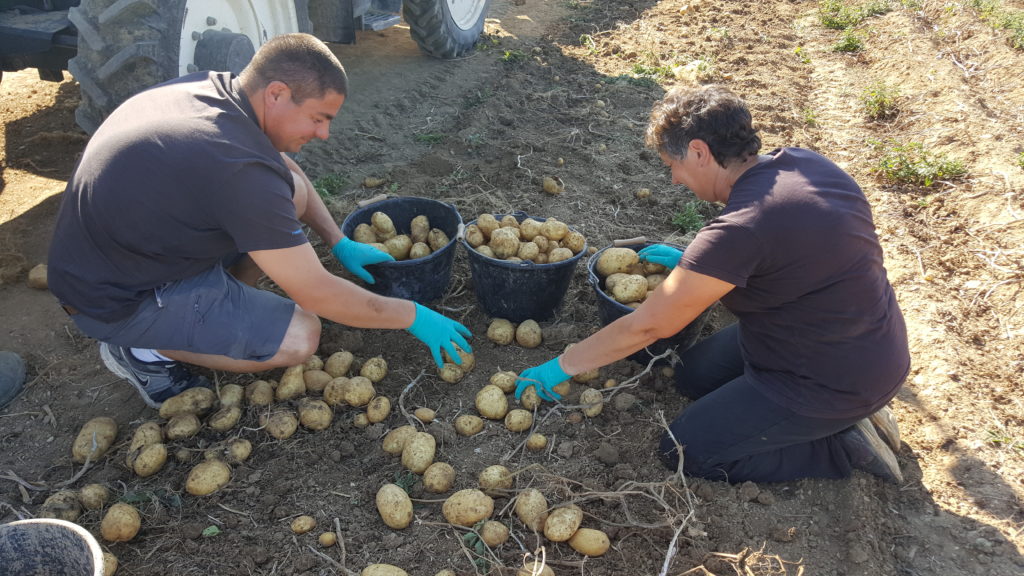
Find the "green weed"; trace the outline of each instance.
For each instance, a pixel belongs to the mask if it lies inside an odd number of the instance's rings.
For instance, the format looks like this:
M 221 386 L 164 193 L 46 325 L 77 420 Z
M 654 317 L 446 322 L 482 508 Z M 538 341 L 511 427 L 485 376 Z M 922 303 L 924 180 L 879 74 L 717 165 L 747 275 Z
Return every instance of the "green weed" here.
M 852 30 L 846 30 L 841 37 L 839 41 L 832 46 L 832 50 L 836 52 L 844 52 L 849 53 L 862 51 L 864 46 L 861 35 Z
M 969 172 L 962 162 L 948 159 L 943 155 L 929 152 L 919 143 L 901 144 L 893 141 L 887 142 L 871 141 L 871 145 L 881 156 L 874 170 L 888 180 L 895 183 L 931 187 L 935 182 L 959 179 Z
M 619 74 L 621 75 L 604 78 L 603 82 L 607 84 L 625 84 L 638 87 L 644 89 L 654 89 L 658 87 L 658 83 L 650 77 L 642 76 L 639 77 L 627 74 Z
M 1023 170 L 1024 170 L 1024 152 L 1023 152 L 1018 155 L 1017 161 L 1017 165 Z
M 1000 0 L 969 0 L 968 4 L 978 12 L 979 16 L 995 28 L 1004 29 L 1010 32 L 1009 42 L 1013 48 L 1024 51 L 1024 11 L 1006 8 Z
M 899 110 L 898 104 L 900 93 L 898 88 L 883 82 L 879 82 L 870 86 L 863 91 L 860 98 L 862 106 L 867 116 L 873 120 L 882 120 L 896 115 Z
M 1012 449 L 1019 451 L 1024 452 L 1024 443 L 1022 443 L 1018 440 L 1009 436 L 1002 430 L 990 429 L 986 431 L 988 435 L 988 442 L 999 448 Z
M 488 573 L 490 569 L 490 563 L 487 557 L 488 550 L 487 546 L 479 536 L 480 531 L 487 520 L 483 520 L 474 525 L 472 532 L 467 532 L 462 536 L 463 544 L 474 552 L 476 557 L 473 562 L 477 569 L 482 573 Z
M 811 60 L 806 49 L 801 46 L 799 46 L 794 49 L 794 52 L 803 64 L 810 64 Z
M 513 65 L 517 65 L 526 61 L 528 57 L 527 54 L 517 49 L 512 49 L 508 50 L 504 50 L 503 56 L 501 57 L 501 61 L 506 64 Z
M 597 46 L 595 41 L 590 34 L 582 34 L 579 38 L 580 45 L 588 50 L 590 54 L 595 54 L 597 51 Z
M 397 471 L 393 474 L 395 479 L 394 483 L 407 493 L 409 493 L 411 489 L 416 483 L 418 480 L 418 476 L 410 471 L 407 470 L 403 471 Z
M 650 65 L 639 63 L 633 65 L 632 72 L 638 76 L 645 77 L 662 79 L 673 78 L 674 76 L 671 68 L 666 65 Z
M 314 188 L 320 197 L 326 199 L 340 194 L 343 189 L 349 185 L 348 177 L 338 174 L 329 174 L 320 177 L 313 181 Z
M 867 3 L 855 5 L 847 5 L 841 0 L 820 0 L 819 5 L 819 19 L 826 28 L 841 30 L 846 30 L 856 26 L 869 17 L 883 14 L 889 12 L 892 8 L 890 0 L 871 0 Z
M 689 202 L 683 207 L 682 211 L 673 215 L 671 223 L 682 232 L 686 233 L 699 230 L 704 226 L 709 218 L 715 211 L 713 205 L 707 202 L 699 200 Z
M 414 135 L 414 140 L 419 143 L 431 145 L 437 144 L 443 141 L 445 137 L 443 134 L 435 133 L 419 133 Z
M 804 122 L 807 126 L 812 127 L 818 127 L 818 121 L 816 116 L 816 112 L 810 108 L 805 108 L 801 111 L 803 118 Z

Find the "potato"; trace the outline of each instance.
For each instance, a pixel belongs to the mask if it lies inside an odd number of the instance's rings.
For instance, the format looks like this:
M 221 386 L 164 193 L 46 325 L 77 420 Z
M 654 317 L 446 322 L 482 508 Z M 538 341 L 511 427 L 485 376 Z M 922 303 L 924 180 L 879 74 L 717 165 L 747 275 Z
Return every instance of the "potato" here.
M 251 454 L 252 450 L 252 445 L 249 440 L 241 438 L 237 438 L 230 441 L 225 448 L 226 454 L 226 460 L 230 463 L 238 464 L 247 460 Z
M 204 461 L 192 468 L 186 480 L 186 492 L 196 496 L 205 496 L 213 493 L 228 484 L 231 474 L 229 466 L 220 460 L 213 459 Z
M 526 410 L 531 411 L 537 408 L 541 404 L 541 400 L 534 386 L 529 386 L 523 390 L 523 392 L 520 396 L 519 403 Z
M 132 468 L 136 475 L 143 477 L 148 477 L 153 475 L 160 471 L 168 458 L 168 451 L 166 445 L 159 443 L 143 447 L 134 459 L 132 463 Z
M 565 381 L 558 384 L 552 388 L 552 391 L 562 397 L 566 396 L 570 390 L 570 381 Z
M 496 258 L 496 256 L 491 248 L 487 245 L 481 245 L 475 249 L 482 255 L 489 258 Z
M 565 261 L 571 259 L 573 255 L 570 249 L 562 247 L 558 247 L 551 251 L 548 257 L 548 263 L 555 263 Z
M 139 512 L 131 505 L 119 502 L 110 507 L 101 521 L 100 530 L 103 539 L 110 542 L 123 542 L 131 540 L 136 536 L 141 527 L 141 518 Z
M 516 255 L 519 249 L 520 241 L 514 229 L 508 228 L 499 228 L 492 233 L 488 246 L 491 248 L 496 258 L 505 259 Z
M 337 536 L 335 532 L 325 532 L 320 534 L 318 538 L 318 542 L 322 548 L 328 548 L 334 546 L 337 542 Z
M 601 556 L 606 553 L 610 546 L 610 542 L 608 537 L 603 531 L 589 528 L 578 528 L 568 541 L 570 546 L 576 551 L 589 557 L 596 557 Z
M 506 428 L 513 432 L 520 432 L 529 430 L 533 422 L 533 417 L 531 412 L 523 409 L 513 409 L 506 414 L 504 421 Z
M 367 223 L 361 223 L 356 226 L 352 234 L 352 239 L 357 242 L 368 244 L 375 243 L 377 242 L 377 236 L 372 226 Z
M 434 421 L 436 414 L 434 410 L 423 407 L 419 407 L 414 412 L 414 416 L 419 420 L 424 423 L 428 424 Z
M 407 527 L 413 520 L 413 506 L 408 494 L 399 486 L 395 484 L 386 484 L 378 490 L 376 497 L 376 507 L 384 523 L 390 528 L 399 530 Z
M 558 508 L 552 511 L 544 523 L 544 536 L 554 542 L 563 542 L 569 539 L 578 529 L 583 519 L 583 513 L 581 509 L 574 505 L 569 505 L 564 507 Z
M 377 394 L 370 379 L 362 376 L 357 376 L 351 378 L 344 390 L 344 401 L 350 405 L 356 407 L 360 407 L 366 405 Z
M 603 388 L 607 389 L 616 387 L 618 384 L 617 380 L 608 378 L 605 382 L 604 381 Z
M 165 427 L 165 435 L 170 440 L 180 440 L 190 438 L 196 434 L 200 429 L 202 425 L 198 417 L 193 414 L 180 414 L 171 418 Z
M 222 409 L 212 415 L 207 421 L 207 425 L 212 429 L 219 432 L 225 432 L 234 428 L 241 418 L 241 408 L 237 406 L 229 406 Z
M 532 530 L 537 531 L 542 529 L 548 516 L 548 502 L 542 493 L 534 488 L 529 488 L 519 493 L 516 499 L 514 510 L 517 516 L 524 525 Z
M 371 225 L 378 241 L 382 242 L 393 237 L 397 234 L 395 227 L 392 220 L 387 214 L 378 211 L 371 214 Z
M 443 362 L 452 363 L 458 365 L 466 375 L 475 367 L 476 360 L 474 355 L 456 346 L 456 351 L 461 362 L 456 363 L 446 349 L 442 349 L 442 358 Z
M 488 384 L 481 389 L 477 394 L 475 398 L 475 405 L 479 413 L 484 417 L 489 419 L 498 420 L 503 419 L 508 411 L 508 402 L 504 393 L 496 386 Z
M 464 489 L 455 493 L 446 500 L 442 506 L 442 513 L 448 522 L 456 525 L 469 527 L 474 525 L 478 522 L 487 518 L 493 513 L 494 500 L 479 490 L 473 489 Z
M 549 240 L 558 241 L 563 239 L 568 234 L 569 230 L 568 226 L 564 223 L 552 217 L 543 222 L 541 226 L 541 234 Z
M 320 356 L 313 354 L 302 363 L 304 371 L 318 370 L 322 370 L 324 363 Z
M 304 371 L 302 365 L 298 365 L 287 368 L 281 378 L 275 392 L 275 399 L 279 402 L 289 400 L 306 394 L 306 387 L 305 380 L 303 376 Z
M 500 224 L 496 218 L 491 214 L 480 214 L 477 219 L 476 224 L 488 240 L 494 231 L 500 228 Z
M 398 235 L 386 240 L 384 243 L 387 253 L 391 255 L 396 260 L 407 260 L 413 245 L 413 241 L 408 236 L 404 235 Z
M 75 522 L 81 514 L 81 504 L 78 496 L 74 491 L 66 490 L 61 490 L 47 497 L 40 508 L 38 516 L 41 518 L 48 518 L 64 520 L 70 522 Z
M 116 421 L 110 417 L 96 417 L 86 422 L 80 430 L 72 446 L 72 458 L 74 462 L 83 463 L 88 460 L 94 463 L 106 453 L 118 435 L 118 427 Z
M 116 556 L 109 552 L 104 551 L 102 560 L 103 564 L 103 576 L 114 576 L 118 567 L 118 561 Z
M 352 421 L 352 425 L 357 428 L 366 428 L 370 423 L 368 417 L 366 413 L 359 413 L 353 417 Z
M 543 434 L 533 433 L 528 438 L 526 444 L 526 448 L 532 451 L 540 451 L 545 449 L 547 445 L 547 438 Z
M 367 406 L 367 416 L 368 422 L 373 423 L 383 422 L 390 414 L 392 406 L 390 399 L 385 396 L 375 396 Z
M 265 426 L 268 433 L 275 438 L 281 440 L 291 437 L 297 429 L 299 421 L 292 412 L 285 410 L 280 410 L 269 415 L 266 419 Z M 265 418 L 261 417 L 261 421 Z
M 605 292 L 610 294 L 613 290 L 616 284 L 621 280 L 629 276 L 630 275 L 622 272 L 618 272 L 610 275 L 606 278 L 604 282 Z
M 432 493 L 443 493 L 449 491 L 454 484 L 456 474 L 454 468 L 449 464 L 442 462 L 435 462 L 424 471 L 422 480 L 425 490 Z
M 621 247 L 610 247 L 603 251 L 596 264 L 595 268 L 597 272 L 601 277 L 605 278 L 615 273 L 628 273 L 631 267 L 640 262 L 639 257 L 635 251 L 629 248 Z
M 407 572 L 395 566 L 386 564 L 372 564 L 363 569 L 360 573 L 360 576 L 408 576 Z
M 474 415 L 465 414 L 457 417 L 454 423 L 457 433 L 464 436 L 472 436 L 482 431 L 484 423 L 482 419 Z
M 514 372 L 508 371 L 496 372 L 491 376 L 489 382 L 499 388 L 506 394 L 511 393 L 515 390 L 517 374 Z
M 216 404 L 217 400 L 215 392 L 209 388 L 196 387 L 188 389 L 177 395 L 164 401 L 159 411 L 160 417 L 168 420 L 179 414 L 194 414 L 198 416 L 206 413 Z
M 306 515 L 302 515 L 297 517 L 291 522 L 290 527 L 293 533 L 298 534 L 304 534 L 314 529 L 317 525 L 316 521 L 312 516 Z
M 242 407 L 244 400 L 245 392 L 244 388 L 237 384 L 227 384 L 219 388 L 219 404 L 222 408 L 224 407 L 237 406 Z
M 592 418 L 600 414 L 603 409 L 603 396 L 598 389 L 588 388 L 581 393 L 580 400 L 580 404 L 584 405 L 583 412 L 585 416 Z
M 582 234 L 571 229 L 561 241 L 562 247 L 569 249 L 574 255 L 583 251 L 586 247 L 586 239 Z
M 667 276 L 663 274 L 650 274 L 645 277 L 647 282 L 647 289 L 649 292 L 657 289 L 665 280 Z
M 639 302 L 646 298 L 648 288 L 647 281 L 644 276 L 630 274 L 618 280 L 615 284 L 611 294 L 616 301 L 625 304 L 635 302 Z
M 478 531 L 481 539 L 488 546 L 492 548 L 499 546 L 508 540 L 510 532 L 508 527 L 504 524 L 498 521 L 488 520 L 483 525 Z
M 427 243 L 431 250 L 435 252 L 444 248 L 450 241 L 450 239 L 444 231 L 437 228 L 432 228 L 428 234 Z
M 422 474 L 433 462 L 436 449 L 436 440 L 431 434 L 424 432 L 416 432 L 407 442 L 402 452 L 401 460 L 403 465 L 411 471 L 417 474 Z
M 92 483 L 84 486 L 79 490 L 78 499 L 84 509 L 91 510 L 101 509 L 106 504 L 109 499 L 110 495 L 109 489 L 105 485 L 96 483 Z
M 444 381 L 448 383 L 457 383 L 464 377 L 465 371 L 459 366 L 453 363 L 444 363 L 438 370 L 439 377 Z
M 131 468 L 135 459 L 143 447 L 153 444 L 163 443 L 164 439 L 163 428 L 156 421 L 148 421 L 139 426 L 134 433 L 126 455 L 126 465 Z
M 542 190 L 549 195 L 560 195 L 564 190 L 564 185 L 560 179 L 556 177 L 545 176 L 542 181 Z
M 402 454 L 407 443 L 417 432 L 416 428 L 410 425 L 405 425 L 391 430 L 384 438 L 382 442 L 382 448 L 387 454 L 398 455 Z
M 532 242 L 520 242 L 516 257 L 522 260 L 535 261 L 540 252 L 540 250 L 536 243 Z
M 303 377 L 305 384 L 305 388 L 307 392 L 311 392 L 322 393 L 326 386 L 333 378 L 330 374 L 325 371 L 318 369 L 311 370 L 307 370 L 303 373 Z
M 426 243 L 418 242 L 413 244 L 409 252 L 408 259 L 411 260 L 428 257 L 432 252 L 429 246 Z
M 307 429 L 317 431 L 326 429 L 331 425 L 333 418 L 333 411 L 327 403 L 321 400 L 304 398 L 299 402 L 298 411 L 299 423 Z
M 443 569 L 435 574 L 434 576 L 457 576 L 455 572 L 449 569 Z
M 600 375 L 600 368 L 596 368 L 585 372 L 582 372 L 577 374 L 572 377 L 572 381 L 580 383 L 587 383 L 597 379 Z M 567 388 L 564 392 L 568 392 Z M 559 392 L 560 394 L 563 392 Z
M 257 406 L 268 406 L 273 403 L 274 394 L 274 390 L 270 383 L 264 380 L 256 380 L 248 385 L 245 392 L 246 400 L 250 405 Z
M 508 345 L 514 340 L 515 334 L 515 327 L 509 320 L 500 318 L 494 318 L 488 327 L 487 332 L 487 338 L 498 345 Z
M 515 340 L 517 344 L 525 348 L 534 348 L 540 345 L 542 341 L 542 331 L 540 325 L 534 320 L 528 319 L 520 323 L 515 330 Z
M 475 224 L 471 224 L 464 229 L 464 237 L 467 243 L 473 248 L 477 248 L 480 246 L 485 244 L 487 240 L 479 227 Z
M 431 228 L 428 216 L 424 215 L 417 215 L 410 221 L 410 232 L 409 236 L 414 243 L 425 243 Z
M 555 576 L 554 571 L 540 560 L 533 560 L 525 563 L 523 567 L 518 570 L 516 576 Z
M 336 406 L 345 402 L 345 393 L 350 384 L 350 379 L 346 377 L 342 376 L 331 380 L 324 389 L 322 398 L 329 406 Z
M 323 370 L 335 378 L 346 376 L 354 360 L 353 353 L 346 351 L 340 351 L 329 356 L 324 366 Z
M 511 489 L 513 484 L 513 477 L 510 471 L 506 467 L 499 465 L 493 465 L 484 469 L 480 474 L 478 478 L 480 489 L 487 493 L 498 491 Z
M 540 261 L 542 255 L 546 260 L 546 255 L 549 251 L 551 241 L 542 235 L 536 235 L 531 241 L 538 246 L 539 253 L 538 254 L 538 258 L 534 261 L 537 263 L 544 263 Z

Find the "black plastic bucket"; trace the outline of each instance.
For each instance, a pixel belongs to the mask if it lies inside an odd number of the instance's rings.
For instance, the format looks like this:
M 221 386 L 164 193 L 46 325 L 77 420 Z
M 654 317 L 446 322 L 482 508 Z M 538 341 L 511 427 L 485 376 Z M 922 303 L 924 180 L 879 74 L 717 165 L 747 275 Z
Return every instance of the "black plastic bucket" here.
M 682 353 L 696 342 L 700 335 L 706 320 L 710 314 L 711 309 L 709 307 L 688 325 L 671 337 L 658 340 L 646 348 L 631 355 L 629 359 L 645 365 L 650 359 L 663 353 L 670 348 L 675 348 L 678 353 Z M 594 254 L 588 261 L 588 273 L 589 281 L 596 293 L 599 314 L 602 324 L 606 325 L 633 311 L 630 307 L 616 301 L 603 290 L 603 279 L 598 276 L 595 269 L 599 258 L 609 247 L 605 247 Z M 656 243 L 652 242 L 643 242 L 639 243 L 620 246 L 638 251 L 643 248 Z M 684 250 L 682 246 L 670 243 L 662 242 L 663 244 Z
M 449 284 L 455 252 L 455 242 L 462 224 L 461 216 L 453 205 L 430 199 L 414 197 L 399 197 L 387 199 L 361 207 L 349 214 L 342 224 L 342 233 L 351 238 L 358 224 L 370 224 L 372 213 L 383 212 L 391 218 L 398 234 L 409 234 L 411 220 L 418 215 L 426 215 L 432 228 L 437 228 L 445 232 L 450 241 L 444 247 L 423 258 L 411 260 L 388 262 L 366 266 L 366 270 L 377 280 L 374 284 L 367 284 L 368 289 L 378 294 L 425 303 L 435 300 L 444 295 Z
M 571 258 L 557 263 L 537 264 L 531 261 L 510 262 L 485 256 L 473 248 L 462 237 L 461 241 L 468 253 L 474 291 L 478 301 L 485 313 L 492 318 L 503 318 L 513 322 L 521 322 L 528 319 L 539 321 L 550 319 L 558 309 L 571 282 L 577 263 L 587 251 L 587 245 Z M 511 214 L 520 222 L 531 217 L 521 211 Z M 500 221 L 504 214 L 493 214 Z M 547 218 L 532 218 L 543 223 Z M 466 226 L 476 224 L 475 219 Z

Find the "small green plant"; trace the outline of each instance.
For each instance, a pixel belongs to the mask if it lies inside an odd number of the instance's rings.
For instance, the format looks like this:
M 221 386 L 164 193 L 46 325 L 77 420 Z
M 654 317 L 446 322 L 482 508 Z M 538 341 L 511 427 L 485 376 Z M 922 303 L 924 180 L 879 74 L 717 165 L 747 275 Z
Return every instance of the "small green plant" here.
M 414 140 L 419 143 L 431 145 L 437 144 L 443 141 L 445 137 L 443 134 L 435 133 L 419 133 L 414 135 Z
M 1018 166 L 1023 170 L 1024 170 L 1024 152 L 1023 152 L 1018 155 L 1017 162 Z
M 856 26 L 869 17 L 884 14 L 892 10 L 891 0 L 872 0 L 864 4 L 854 5 L 846 5 L 843 0 L 820 0 L 819 5 L 819 19 L 826 28 L 841 30 L 846 30 Z
M 1018 440 L 1007 435 L 1005 430 L 998 430 L 990 429 L 986 431 L 988 435 L 988 442 L 999 448 L 1012 449 L 1019 451 L 1024 452 L 1024 443 L 1022 443 Z
M 812 127 L 817 127 L 818 123 L 816 113 L 813 109 L 809 108 L 804 108 L 802 111 L 803 120 L 806 125 Z
M 873 141 L 869 143 L 880 154 L 880 158 L 874 170 L 890 181 L 896 183 L 929 187 L 938 182 L 959 179 L 969 172 L 962 162 L 948 159 L 943 155 L 929 152 L 919 143 L 901 144 L 897 142 L 885 142 Z
M 504 64 L 515 65 L 522 63 L 528 58 L 527 54 L 517 49 L 511 49 L 507 50 L 504 50 L 501 60 Z
M 989 22 L 992 27 L 999 29 L 1004 29 L 1010 32 L 1009 42 L 1013 48 L 1024 51 L 1024 11 L 1005 8 L 1000 0 L 970 0 L 969 5 L 976 10 L 981 18 Z
M 668 65 L 650 65 L 639 63 L 633 65 L 632 71 L 636 76 L 663 79 L 675 77 L 672 70 Z
M 346 176 L 337 174 L 330 174 L 320 177 L 313 181 L 314 188 L 319 196 L 325 199 L 339 195 L 348 184 L 348 179 Z
M 645 76 L 636 76 L 628 74 L 621 74 L 617 76 L 606 78 L 602 81 L 608 84 L 625 84 L 644 89 L 654 89 L 658 87 L 657 82 L 652 78 Z
M 416 483 L 418 480 L 418 476 L 410 471 L 407 470 L 403 471 L 397 471 L 393 474 L 395 479 L 394 483 L 407 493 L 409 493 L 411 489 Z
M 687 233 L 693 231 L 697 231 L 705 225 L 705 217 L 698 202 L 689 202 L 682 211 L 673 215 L 672 220 L 672 224 L 682 232 Z
M 811 60 L 806 49 L 801 46 L 799 46 L 794 49 L 794 52 L 803 64 L 810 64 Z
M 590 34 L 582 34 L 579 38 L 580 45 L 588 50 L 591 54 L 595 54 L 597 51 L 597 46 L 595 41 Z
M 861 103 L 867 116 L 873 120 L 883 120 L 894 116 L 899 112 L 898 102 L 900 93 L 898 88 L 887 84 L 883 82 L 879 82 L 870 86 L 864 90 L 861 95 Z
M 863 40 L 861 35 L 852 30 L 845 30 L 839 41 L 832 46 L 832 50 L 836 52 L 842 52 L 849 53 L 863 51 Z
M 490 571 L 490 563 L 487 558 L 488 548 L 479 535 L 480 531 L 487 520 L 482 520 L 473 526 L 473 531 L 465 533 L 462 537 L 463 543 L 465 546 L 474 552 L 476 557 L 473 562 L 479 572 L 485 574 Z

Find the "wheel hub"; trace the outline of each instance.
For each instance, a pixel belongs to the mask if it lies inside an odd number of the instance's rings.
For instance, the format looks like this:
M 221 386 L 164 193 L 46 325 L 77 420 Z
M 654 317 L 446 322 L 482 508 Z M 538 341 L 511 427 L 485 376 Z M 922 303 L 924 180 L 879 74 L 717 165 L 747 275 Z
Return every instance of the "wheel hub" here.
M 227 31 L 209 30 L 203 32 L 195 47 L 194 62 L 197 70 L 229 71 L 237 75 L 249 62 L 255 54 L 255 48 L 249 37 L 244 34 Z

